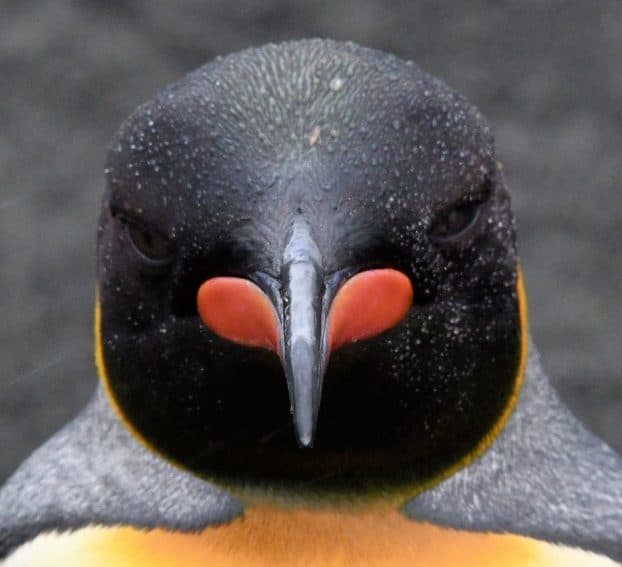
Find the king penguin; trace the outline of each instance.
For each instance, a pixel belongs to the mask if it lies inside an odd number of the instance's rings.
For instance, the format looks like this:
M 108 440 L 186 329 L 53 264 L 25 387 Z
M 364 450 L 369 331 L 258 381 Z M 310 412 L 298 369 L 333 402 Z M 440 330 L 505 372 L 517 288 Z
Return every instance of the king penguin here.
M 516 250 L 514 219 L 488 122 L 465 98 L 411 62 L 352 44 L 323 40 L 304 40 L 246 50 L 205 64 L 137 109 L 111 142 L 105 168 L 106 184 L 98 230 L 95 347 L 100 386 L 85 409 L 19 467 L 0 492 L 0 555 L 8 566 L 271 566 L 344 565 L 485 566 L 613 565 L 622 558 L 622 459 L 571 416 L 550 385 L 528 333 L 526 294 Z

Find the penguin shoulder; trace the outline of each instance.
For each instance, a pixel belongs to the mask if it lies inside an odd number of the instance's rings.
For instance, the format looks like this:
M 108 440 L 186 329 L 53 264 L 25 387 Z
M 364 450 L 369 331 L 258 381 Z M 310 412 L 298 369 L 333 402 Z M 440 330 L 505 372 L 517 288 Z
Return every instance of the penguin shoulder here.
M 622 556 L 622 459 L 602 441 L 586 430 L 561 401 L 541 367 L 538 351 L 532 343 L 524 385 L 516 410 L 498 439 L 482 457 L 432 489 L 421 494 L 407 503 L 404 510 L 412 519 L 424 519 L 442 525 L 471 530 L 518 533 L 532 537 L 598 551 L 620 560 Z
M 93 398 L 82 412 L 27 459 L 0 490 L 0 558 L 16 547 L 42 533 L 52 530 L 62 531 L 79 529 L 89 525 L 109 526 L 124 524 L 148 529 L 157 525 L 172 529 L 197 530 L 211 524 L 228 520 L 241 513 L 242 507 L 235 499 L 211 484 L 179 470 L 151 453 L 136 442 L 115 417 L 99 388 Z

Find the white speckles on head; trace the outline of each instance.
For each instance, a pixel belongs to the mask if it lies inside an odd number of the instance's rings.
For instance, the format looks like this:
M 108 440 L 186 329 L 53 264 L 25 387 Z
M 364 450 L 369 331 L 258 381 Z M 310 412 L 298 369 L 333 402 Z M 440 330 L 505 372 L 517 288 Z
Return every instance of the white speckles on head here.
M 334 77 L 329 83 L 329 89 L 334 92 L 340 91 L 343 88 L 344 84 L 344 80 L 340 77 Z
M 321 128 L 319 126 L 315 126 L 312 130 L 310 135 L 309 136 L 309 144 L 310 146 L 314 146 L 316 142 L 320 139 L 321 132 Z

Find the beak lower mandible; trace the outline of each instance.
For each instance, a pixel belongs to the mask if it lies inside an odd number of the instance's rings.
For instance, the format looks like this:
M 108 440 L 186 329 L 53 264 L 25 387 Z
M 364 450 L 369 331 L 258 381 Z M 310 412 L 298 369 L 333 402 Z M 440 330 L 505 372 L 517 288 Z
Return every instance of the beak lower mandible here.
M 304 447 L 312 447 L 321 397 L 323 377 L 325 371 L 327 354 L 323 338 L 325 322 L 322 313 L 322 300 L 324 293 L 324 286 L 322 262 L 319 250 L 310 233 L 308 225 L 300 218 L 294 222 L 292 233 L 285 248 L 283 260 L 282 277 L 284 310 L 283 319 L 281 357 L 286 376 L 293 418 L 299 444 Z

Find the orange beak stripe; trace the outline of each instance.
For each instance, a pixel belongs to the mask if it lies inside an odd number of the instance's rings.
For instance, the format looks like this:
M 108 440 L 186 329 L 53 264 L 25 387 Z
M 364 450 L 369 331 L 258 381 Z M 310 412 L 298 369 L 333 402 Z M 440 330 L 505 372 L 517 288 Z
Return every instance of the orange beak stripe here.
M 206 326 L 219 336 L 236 343 L 253 347 L 262 347 L 278 353 L 279 349 L 279 326 L 277 314 L 270 300 L 260 288 L 247 279 L 232 277 L 217 277 L 205 281 L 199 289 L 197 297 L 197 304 L 199 315 Z
M 329 353 L 348 343 L 375 336 L 397 325 L 409 311 L 413 300 L 413 289 L 410 279 L 403 273 L 393 269 L 377 269 L 362 272 L 349 279 L 338 292 L 332 304 L 329 317 Z
M 397 325 L 409 311 L 413 300 L 413 289 L 409 278 L 401 272 L 391 269 L 377 269 L 359 273 L 346 282 L 338 292 L 330 310 L 328 326 L 328 346 L 329 354 L 345 344 L 375 336 Z M 279 354 L 279 320 L 271 301 L 259 287 L 247 279 L 232 277 L 215 277 L 204 282 L 199 289 L 197 297 L 198 312 L 205 325 L 222 338 L 247 346 L 265 348 Z

